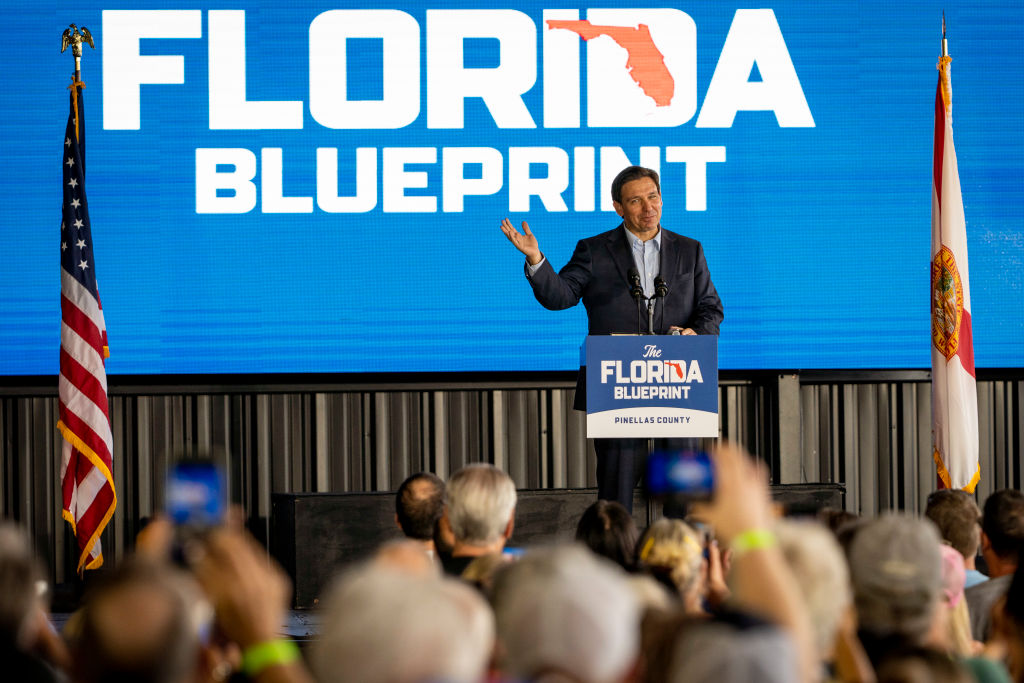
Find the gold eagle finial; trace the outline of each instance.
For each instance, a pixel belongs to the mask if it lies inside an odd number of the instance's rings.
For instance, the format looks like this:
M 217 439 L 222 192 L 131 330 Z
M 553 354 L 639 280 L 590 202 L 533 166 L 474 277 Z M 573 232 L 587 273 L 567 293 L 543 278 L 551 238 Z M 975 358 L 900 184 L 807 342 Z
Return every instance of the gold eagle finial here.
M 95 48 L 94 40 L 89 30 L 84 26 L 80 29 L 73 23 L 62 33 L 62 45 L 61 50 L 62 54 L 68 46 L 72 46 L 73 54 L 76 58 L 80 58 L 82 54 L 82 50 L 81 46 L 83 42 L 87 44 L 92 48 Z

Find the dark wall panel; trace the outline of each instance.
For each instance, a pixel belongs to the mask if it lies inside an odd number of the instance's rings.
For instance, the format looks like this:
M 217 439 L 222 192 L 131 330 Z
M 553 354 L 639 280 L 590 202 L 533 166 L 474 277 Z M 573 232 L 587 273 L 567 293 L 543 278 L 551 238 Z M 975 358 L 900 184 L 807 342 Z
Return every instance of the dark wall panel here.
M 209 452 L 225 467 L 231 499 L 242 507 L 251 529 L 264 541 L 268 538 L 272 493 L 391 491 L 410 473 L 428 469 L 444 477 L 469 462 L 491 462 L 509 472 L 520 489 L 595 487 L 593 447 L 585 440 L 585 417 L 572 409 L 572 381 L 500 385 L 369 387 L 261 387 L 248 391 L 227 387 L 177 387 L 162 394 L 159 390 L 111 387 L 111 413 L 115 438 L 114 469 L 119 507 L 103 538 L 105 557 L 118 559 L 125 551 L 143 519 L 163 507 L 163 483 L 168 463 L 178 452 Z M 719 390 L 722 436 L 741 443 L 772 466 L 773 483 L 831 482 L 845 484 L 847 509 L 868 514 L 891 508 L 919 510 L 936 481 L 931 459 L 930 386 L 925 377 L 860 376 L 842 381 L 803 376 L 763 373 L 723 380 Z M 0 400 L 0 472 L 0 510 L 29 530 L 58 582 L 72 573 L 70 534 L 60 516 L 59 489 L 60 440 L 55 428 L 57 403 L 54 389 L 5 390 Z M 1021 487 L 1022 380 L 979 381 L 981 468 L 980 500 L 999 487 Z

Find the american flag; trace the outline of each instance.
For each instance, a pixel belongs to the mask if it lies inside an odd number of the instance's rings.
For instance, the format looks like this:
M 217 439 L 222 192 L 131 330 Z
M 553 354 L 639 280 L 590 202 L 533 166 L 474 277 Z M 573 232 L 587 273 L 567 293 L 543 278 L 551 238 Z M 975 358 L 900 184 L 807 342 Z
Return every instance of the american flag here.
M 82 83 L 75 77 L 71 87 L 70 110 L 64 143 L 63 166 L 63 199 L 60 247 L 61 253 L 61 306 L 62 314 L 59 389 L 59 429 L 64 437 L 61 468 L 63 516 L 71 525 L 77 539 L 79 572 L 100 567 L 103 563 L 100 536 L 116 509 L 116 494 L 111 470 L 113 443 L 108 406 L 105 358 L 109 355 L 105 325 L 97 285 L 93 248 L 85 189 L 85 128 Z

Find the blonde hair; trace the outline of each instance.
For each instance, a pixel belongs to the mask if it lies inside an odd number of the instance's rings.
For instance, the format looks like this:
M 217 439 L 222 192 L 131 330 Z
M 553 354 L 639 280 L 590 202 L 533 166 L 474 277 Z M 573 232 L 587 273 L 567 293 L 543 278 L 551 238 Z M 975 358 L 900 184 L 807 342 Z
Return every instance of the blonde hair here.
M 638 544 L 638 566 L 656 575 L 660 573 L 667 574 L 681 596 L 685 596 L 694 586 L 700 576 L 703 559 L 703 550 L 698 533 L 683 521 L 676 519 L 661 518 L 652 523 L 642 534 Z
M 965 599 L 961 599 L 955 607 L 951 607 L 946 603 L 948 614 L 947 626 L 950 646 L 953 654 L 960 657 L 972 657 L 976 655 L 974 640 L 971 631 L 969 608 Z
M 493 585 L 495 573 L 511 561 L 509 557 L 499 552 L 478 556 L 467 565 L 461 574 L 460 578 L 483 590 L 485 593 L 489 593 Z

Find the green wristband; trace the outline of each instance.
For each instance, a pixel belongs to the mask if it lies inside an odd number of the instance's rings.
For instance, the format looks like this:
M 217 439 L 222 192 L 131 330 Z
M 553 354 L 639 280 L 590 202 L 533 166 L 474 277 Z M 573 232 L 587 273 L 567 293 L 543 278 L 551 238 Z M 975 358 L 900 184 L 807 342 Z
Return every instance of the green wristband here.
M 777 545 L 777 540 L 775 535 L 771 530 L 765 529 L 750 529 L 736 535 L 731 542 L 730 547 L 734 554 L 738 556 L 754 550 L 772 548 Z
M 242 655 L 242 670 L 248 677 L 255 677 L 266 669 L 278 665 L 285 665 L 297 660 L 302 656 L 298 648 L 292 640 L 277 639 L 256 644 L 247 648 Z

